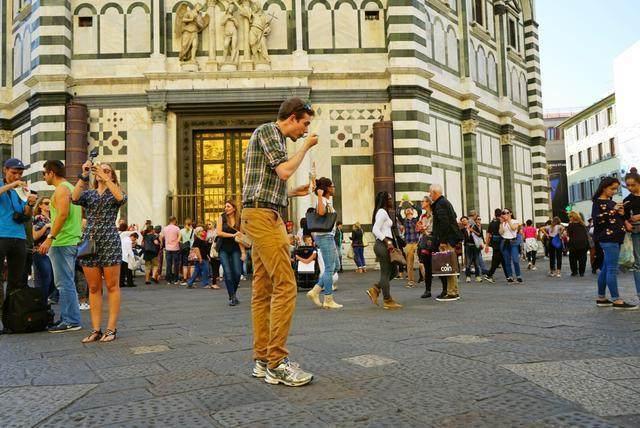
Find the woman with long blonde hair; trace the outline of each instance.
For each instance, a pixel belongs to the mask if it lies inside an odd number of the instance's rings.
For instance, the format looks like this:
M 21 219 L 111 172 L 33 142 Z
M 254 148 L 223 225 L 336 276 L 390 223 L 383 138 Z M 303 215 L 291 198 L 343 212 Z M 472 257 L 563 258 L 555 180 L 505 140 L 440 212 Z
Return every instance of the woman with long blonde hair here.
M 110 342 L 116 339 L 117 333 L 117 323 L 120 310 L 120 301 L 121 297 L 119 284 L 122 255 L 122 247 L 116 224 L 116 220 L 120 207 L 126 203 L 127 197 L 120 187 L 116 174 L 110 164 L 106 163 L 95 165 L 88 160 L 82 167 L 82 174 L 75 187 L 72 196 L 73 204 L 83 206 L 87 221 L 83 236 L 83 240 L 89 237 L 95 241 L 95 254 L 79 259 L 89 288 L 89 296 L 92 331 L 82 342 L 86 343 L 98 341 L 103 342 Z M 109 308 L 109 315 L 106 329 L 104 334 L 101 329 L 102 309 L 102 280 L 103 276 L 107 288 Z M 94 175 L 93 189 L 87 189 L 90 173 Z

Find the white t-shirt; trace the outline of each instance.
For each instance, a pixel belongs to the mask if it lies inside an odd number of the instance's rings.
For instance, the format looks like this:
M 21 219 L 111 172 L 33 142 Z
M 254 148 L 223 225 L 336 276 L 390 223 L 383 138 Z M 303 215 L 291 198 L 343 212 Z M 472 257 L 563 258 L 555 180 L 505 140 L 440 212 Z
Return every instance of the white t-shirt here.
M 517 228 L 514 230 L 510 227 L 508 222 L 502 222 L 502 229 L 501 236 L 505 239 L 515 239 L 517 236 L 518 231 Z M 511 219 L 509 223 L 513 226 L 519 225 L 519 221 Z
M 375 236 L 378 240 L 382 241 L 387 238 L 393 239 L 391 227 L 392 228 L 393 223 L 386 210 L 382 209 L 379 209 L 376 214 L 375 218 L 375 222 L 373 226 L 372 231 Z

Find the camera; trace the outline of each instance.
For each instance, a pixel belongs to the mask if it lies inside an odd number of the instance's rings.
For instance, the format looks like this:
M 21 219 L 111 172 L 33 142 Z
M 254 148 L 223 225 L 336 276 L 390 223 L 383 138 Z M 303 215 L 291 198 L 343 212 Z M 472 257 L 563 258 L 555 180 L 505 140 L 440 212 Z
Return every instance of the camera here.
M 13 221 L 19 224 L 23 224 L 27 222 L 31 219 L 31 217 L 23 213 L 19 212 L 14 212 L 12 217 Z

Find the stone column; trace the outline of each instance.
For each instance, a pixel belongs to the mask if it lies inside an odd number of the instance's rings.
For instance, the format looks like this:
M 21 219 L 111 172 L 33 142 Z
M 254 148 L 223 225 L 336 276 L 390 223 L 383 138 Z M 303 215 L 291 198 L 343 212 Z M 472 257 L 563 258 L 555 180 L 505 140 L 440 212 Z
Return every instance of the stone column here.
M 498 0 L 494 3 L 495 23 L 496 38 L 498 49 L 498 54 L 499 58 L 498 62 L 499 66 L 498 80 L 499 86 L 499 92 L 501 97 L 507 97 L 508 90 L 507 89 L 508 82 L 507 75 L 508 77 L 506 46 L 507 43 L 506 38 L 506 14 L 507 10 L 506 6 L 502 0 Z
M 303 14 L 302 7 L 302 0 L 294 0 L 296 4 L 295 5 L 295 26 L 296 42 L 296 46 L 295 53 L 300 54 L 304 53 L 303 40 L 303 33 L 302 12 Z
M 165 103 L 157 103 L 148 106 L 152 121 L 152 145 L 151 149 L 152 159 L 151 165 L 152 171 L 152 192 L 151 205 L 152 219 L 155 224 L 164 224 L 167 220 L 167 211 L 166 202 L 168 191 L 168 176 L 169 166 L 167 161 L 168 157 L 167 152 L 167 115 Z
M 500 141 L 501 145 L 502 157 L 503 186 L 504 190 L 504 201 L 505 207 L 515 210 L 515 195 L 514 178 L 515 168 L 514 170 L 513 133 L 514 128 L 513 125 L 503 125 L 502 128 Z
M 216 31 L 215 6 L 218 0 L 208 0 L 208 14 L 210 18 L 210 23 L 208 27 L 209 33 L 209 58 L 207 62 L 207 71 L 218 71 L 218 66 L 216 56 Z
M 478 111 L 474 109 L 467 109 L 463 111 L 462 129 L 463 139 L 464 172 L 465 188 L 464 194 L 465 204 L 464 209 L 468 212 L 471 210 L 479 210 L 479 194 L 478 171 L 477 129 L 479 124 L 478 117 Z

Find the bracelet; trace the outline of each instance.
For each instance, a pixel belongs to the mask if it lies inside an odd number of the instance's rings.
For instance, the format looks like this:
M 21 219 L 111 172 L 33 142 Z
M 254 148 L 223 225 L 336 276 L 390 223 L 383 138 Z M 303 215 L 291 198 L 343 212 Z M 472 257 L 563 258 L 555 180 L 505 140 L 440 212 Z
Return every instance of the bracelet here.
M 81 173 L 76 176 L 81 180 L 85 182 L 88 182 L 89 181 L 89 177 L 88 175 L 86 176 Z

